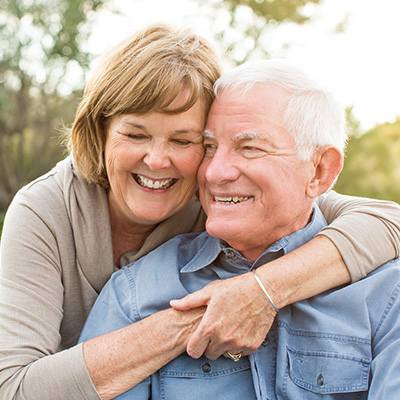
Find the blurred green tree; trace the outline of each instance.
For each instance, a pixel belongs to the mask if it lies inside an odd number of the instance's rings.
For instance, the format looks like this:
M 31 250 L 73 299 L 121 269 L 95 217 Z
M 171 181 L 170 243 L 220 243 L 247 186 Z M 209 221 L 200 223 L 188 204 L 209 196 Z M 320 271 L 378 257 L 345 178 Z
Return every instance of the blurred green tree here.
M 215 12 L 209 13 L 210 18 L 213 19 L 212 28 L 215 33 L 215 37 L 217 42 L 220 46 L 224 55 L 224 59 L 229 59 L 233 65 L 237 65 L 241 64 L 254 56 L 259 56 L 263 57 L 268 56 L 270 44 L 269 35 L 273 29 L 284 23 L 289 23 L 302 24 L 309 20 L 312 13 L 311 9 L 323 2 L 320 0 L 205 0 L 196 0 L 201 4 L 209 7 Z
M 57 139 L 57 128 L 63 119 L 72 122 L 76 104 L 81 94 L 85 71 L 89 68 L 90 55 L 81 48 L 81 44 L 90 34 L 90 22 L 94 20 L 95 11 L 108 0 L 0 0 L 0 210 L 4 210 L 15 193 L 21 186 L 45 172 L 62 157 L 62 150 Z
M 341 193 L 353 195 L 392 200 L 400 203 L 400 119 L 397 119 L 396 122 L 379 125 L 362 135 L 356 134 L 351 135 L 349 141 L 343 170 L 335 186 L 335 190 Z

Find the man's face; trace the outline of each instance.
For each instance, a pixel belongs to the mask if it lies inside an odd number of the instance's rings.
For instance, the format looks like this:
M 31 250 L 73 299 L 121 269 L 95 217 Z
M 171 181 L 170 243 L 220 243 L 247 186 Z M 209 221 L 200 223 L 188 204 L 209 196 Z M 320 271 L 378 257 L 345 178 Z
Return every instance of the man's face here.
M 289 93 L 275 85 L 265 84 L 256 86 L 244 95 L 238 92 L 227 89 L 215 100 L 209 114 L 205 132 L 205 158 L 199 169 L 198 176 L 201 202 L 208 216 L 206 228 L 211 235 L 223 239 L 249 259 L 253 261 L 274 242 L 307 225 L 312 206 L 312 200 L 306 194 L 307 185 L 313 175 L 313 162 L 303 162 L 297 159 L 294 138 L 284 129 L 283 120 Z

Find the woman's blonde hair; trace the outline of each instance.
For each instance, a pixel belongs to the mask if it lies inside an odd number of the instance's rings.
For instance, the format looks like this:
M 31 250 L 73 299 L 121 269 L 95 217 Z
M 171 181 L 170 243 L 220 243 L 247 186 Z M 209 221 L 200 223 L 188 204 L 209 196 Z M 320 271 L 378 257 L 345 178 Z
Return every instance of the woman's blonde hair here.
M 157 24 L 146 27 L 123 41 L 104 55 L 85 89 L 82 100 L 78 108 L 73 126 L 68 135 L 68 148 L 72 152 L 75 166 L 89 182 L 99 184 L 108 189 L 109 185 L 104 163 L 104 151 L 108 126 L 111 116 L 134 113 L 141 114 L 153 111 L 176 114 L 189 110 L 199 100 L 203 101 L 207 113 L 214 98 L 213 89 L 214 82 L 221 74 L 220 61 L 211 45 L 204 39 L 194 34 L 188 29 L 181 29 L 162 24 Z M 190 94 L 187 101 L 183 106 L 173 110 L 168 107 L 183 89 L 188 89 Z

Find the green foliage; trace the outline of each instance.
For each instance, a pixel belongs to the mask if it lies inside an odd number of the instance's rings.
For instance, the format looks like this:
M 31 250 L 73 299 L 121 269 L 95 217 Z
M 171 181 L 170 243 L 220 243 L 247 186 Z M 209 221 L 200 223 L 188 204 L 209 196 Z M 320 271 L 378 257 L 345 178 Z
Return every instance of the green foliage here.
M 2 229 L 4 221 L 5 215 L 5 213 L 1 212 L 0 213 L 0 241 L 1 239 Z
M 352 136 L 349 141 L 344 168 L 334 189 L 341 193 L 360 196 L 391 200 L 400 203 L 400 119 L 392 123 L 388 123 L 380 125 L 360 136 Z
M 226 0 L 223 2 L 227 3 L 232 13 L 235 13 L 240 7 L 245 6 L 250 8 L 254 13 L 256 15 L 264 19 L 267 23 L 271 21 L 283 22 L 288 20 L 297 23 L 303 23 L 308 19 L 302 12 L 302 8 L 307 4 L 313 3 L 318 4 L 321 0 Z
M 94 13 L 106 0 L 0 0 L 0 210 L 4 210 L 15 193 L 22 185 L 45 172 L 64 156 L 57 140 L 57 130 L 63 120 L 69 125 L 73 120 L 75 109 L 83 88 L 85 72 L 89 66 L 90 55 L 81 49 L 81 44 L 90 34 L 89 23 L 94 18 Z
M 278 25 L 284 23 L 294 23 L 301 24 L 305 22 L 309 19 L 305 12 L 305 6 L 321 4 L 322 0 L 207 0 L 198 0 L 201 4 L 210 6 L 215 11 L 209 16 L 215 20 L 212 25 L 215 32 L 216 40 L 221 46 L 225 61 L 228 58 L 233 65 L 238 65 L 258 54 L 264 57 L 268 55 L 268 33 Z

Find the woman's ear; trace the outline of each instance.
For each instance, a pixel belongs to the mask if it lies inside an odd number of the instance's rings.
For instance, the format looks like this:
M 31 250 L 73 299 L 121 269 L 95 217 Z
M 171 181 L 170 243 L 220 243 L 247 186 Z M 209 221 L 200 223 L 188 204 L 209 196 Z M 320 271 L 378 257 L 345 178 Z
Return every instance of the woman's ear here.
M 314 155 L 313 159 L 314 167 L 314 174 L 308 183 L 307 192 L 308 197 L 315 198 L 324 193 L 332 186 L 343 168 L 343 156 L 339 149 L 331 145 L 326 145 L 319 148 Z

